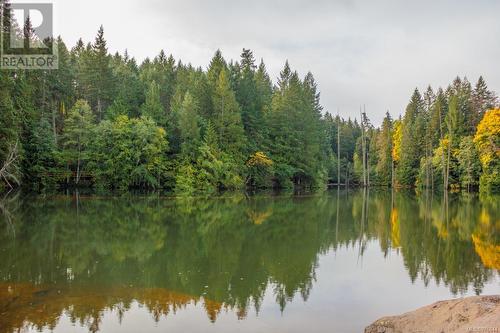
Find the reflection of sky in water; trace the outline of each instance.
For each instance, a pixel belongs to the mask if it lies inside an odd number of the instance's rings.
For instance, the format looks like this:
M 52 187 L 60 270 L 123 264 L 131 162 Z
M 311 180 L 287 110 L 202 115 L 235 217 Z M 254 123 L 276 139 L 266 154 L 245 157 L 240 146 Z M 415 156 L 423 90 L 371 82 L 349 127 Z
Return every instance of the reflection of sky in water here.
M 358 192 L 298 197 L 279 196 L 235 197 L 188 201 L 133 196 L 125 198 L 63 196 L 10 201 L 6 207 L 11 213 L 7 222 L 0 214 L 0 333 L 35 323 L 50 333 L 49 324 L 54 323 L 54 332 L 165 332 L 361 332 L 364 327 L 382 316 L 402 313 L 439 300 L 468 295 L 500 293 L 499 272 L 487 268 L 500 268 L 498 204 L 497 198 L 453 197 L 446 206 L 440 197 L 432 199 L 382 191 L 369 193 Z M 260 306 L 258 316 L 255 309 L 255 296 Z M 70 316 L 76 317 L 76 324 L 71 323 Z M 123 308 L 121 322 L 118 308 Z
M 100 332 L 215 332 L 220 333 L 249 332 L 362 332 L 367 325 L 382 316 L 406 312 L 439 300 L 462 296 L 452 294 L 447 286 L 442 283 L 438 285 L 432 279 L 427 288 L 419 277 L 412 285 L 399 253 L 392 250 L 385 259 L 380 250 L 378 241 L 370 241 L 362 257 L 358 257 L 358 248 L 344 247 L 320 256 L 316 277 L 310 296 L 306 303 L 298 293 L 281 314 L 271 286 L 268 287 L 258 316 L 254 308 L 250 308 L 245 319 L 239 321 L 235 312 L 222 309 L 215 322 L 211 324 L 201 303 L 195 306 L 193 302 L 175 313 L 163 316 L 157 324 L 147 310 L 135 301 L 119 323 L 117 310 L 107 310 L 101 319 Z M 72 324 L 67 316 L 63 315 L 54 332 L 88 332 L 88 328 Z M 484 286 L 483 294 L 498 294 L 500 290 L 500 281 L 497 275 Z M 464 296 L 471 296 L 476 293 L 470 288 Z

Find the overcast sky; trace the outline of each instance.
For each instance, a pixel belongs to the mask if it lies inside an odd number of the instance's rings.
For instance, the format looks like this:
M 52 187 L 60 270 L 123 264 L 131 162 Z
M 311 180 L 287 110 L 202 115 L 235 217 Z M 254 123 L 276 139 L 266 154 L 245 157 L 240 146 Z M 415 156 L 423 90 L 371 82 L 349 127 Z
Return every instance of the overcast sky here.
M 56 32 L 61 35 L 71 48 L 80 36 L 86 41 L 92 41 L 99 26 L 103 23 L 110 52 L 127 50 L 139 60 L 157 55 L 161 48 L 183 62 L 206 68 L 215 50 L 219 47 L 226 59 L 238 59 L 243 47 L 252 49 L 257 59 L 264 58 L 274 82 L 286 59 L 302 76 L 311 71 L 318 82 L 325 110 L 336 113 L 339 108 L 341 116 L 358 116 L 360 104 L 366 104 L 368 115 L 378 125 L 387 109 L 395 117 L 402 113 L 415 86 L 424 89 L 429 83 L 433 86 L 447 85 L 456 75 L 466 76 L 475 83 L 480 74 L 484 76 L 491 89 L 500 92 L 500 1 L 490 0 L 428 0 L 418 1 L 388 0 L 367 1 L 329 0 L 308 1 L 304 0 L 273 1 L 207 0 L 115 0 L 54 0 Z

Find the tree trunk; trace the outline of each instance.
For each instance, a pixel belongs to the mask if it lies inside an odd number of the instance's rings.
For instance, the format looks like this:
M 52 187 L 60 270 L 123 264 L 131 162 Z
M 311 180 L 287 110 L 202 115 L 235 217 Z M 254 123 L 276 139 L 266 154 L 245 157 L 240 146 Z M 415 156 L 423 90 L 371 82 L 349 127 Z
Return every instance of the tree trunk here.
M 366 155 L 367 171 L 367 185 L 369 188 L 370 184 L 370 170 L 369 153 L 369 146 L 367 146 L 366 149 Z
M 346 188 L 350 187 L 349 186 L 349 164 L 347 161 L 346 168 Z
M 77 168 L 76 179 L 75 183 L 78 184 L 80 179 L 80 172 L 81 154 L 81 145 L 79 140 L 78 145 L 78 153 Z
M 425 154 L 425 188 L 428 189 L 429 187 L 429 163 L 428 150 L 426 147 Z
M 337 190 L 337 198 L 336 215 L 336 229 L 335 236 L 335 246 L 337 245 L 338 241 L 338 234 L 339 216 L 339 211 L 340 187 L 338 187 Z
M 445 165 L 445 158 L 444 153 L 445 155 L 444 149 L 441 155 L 442 166 L 443 182 L 443 191 L 447 191 L 447 183 Z M 439 119 L 440 135 L 441 145 L 443 142 L 443 136 L 442 123 L 442 119 L 441 110 L 439 110 Z
M 451 140 L 451 136 L 449 142 L 448 146 L 447 159 L 446 166 L 446 170 L 445 187 L 445 191 L 447 191 L 449 187 L 449 182 L 450 164 L 451 146 L 452 141 Z
M 341 179 L 340 174 L 341 170 L 340 163 L 340 119 L 338 113 L 337 115 L 337 156 L 338 162 L 337 160 L 338 166 L 338 178 L 337 185 L 340 186 Z
M 394 171 L 395 167 L 394 160 L 392 156 L 392 153 L 391 155 L 391 188 L 394 188 Z
M 365 133 L 363 112 L 360 109 L 361 126 L 361 130 L 362 148 L 361 146 L 362 152 L 362 157 L 363 177 L 363 185 L 365 188 L 367 184 L 366 171 L 366 160 L 365 141 Z
M 222 137 L 224 128 L 224 98 L 222 98 L 221 101 L 221 126 L 219 130 L 219 143 L 220 145 L 222 141 Z
M 99 123 L 102 119 L 102 106 L 100 97 L 98 97 L 97 102 L 97 107 L 98 115 Z
M 17 149 L 18 144 L 17 140 L 14 145 L 9 146 L 8 153 L 3 163 L 0 167 L 0 179 L 3 179 L 7 186 L 11 189 L 13 188 L 12 184 L 9 181 L 9 179 L 17 185 L 21 185 L 16 175 L 14 163 L 18 159 L 19 155 L 18 148 Z
M 468 167 L 467 174 L 468 172 L 467 186 L 467 190 L 469 194 L 470 192 L 470 186 L 472 181 L 471 166 L 471 161 L 469 155 L 468 163 Z
M 430 172 L 431 170 L 431 189 L 433 193 L 434 190 L 434 171 L 432 161 L 431 159 Z
M 56 102 L 52 109 L 52 123 L 54 139 L 55 144 L 57 145 L 57 136 L 56 119 L 57 108 L 57 104 Z

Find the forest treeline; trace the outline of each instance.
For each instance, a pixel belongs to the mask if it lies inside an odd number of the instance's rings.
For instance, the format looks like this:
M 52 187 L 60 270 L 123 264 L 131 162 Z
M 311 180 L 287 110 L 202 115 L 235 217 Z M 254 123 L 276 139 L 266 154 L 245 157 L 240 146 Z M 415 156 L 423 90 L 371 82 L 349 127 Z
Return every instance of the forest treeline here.
M 257 62 L 251 50 L 244 49 L 238 61 L 226 61 L 220 51 L 216 52 L 206 70 L 183 63 L 162 51 L 154 59 L 146 59 L 140 64 L 127 53 L 110 55 L 102 26 L 94 41 L 86 44 L 81 40 L 69 50 L 60 37 L 52 42 L 58 45 L 59 70 L 0 70 L 0 189 L 25 185 L 36 189 L 83 186 L 121 189 L 134 188 L 166 188 L 185 195 L 248 187 L 259 188 L 322 187 L 329 183 L 439 188 L 483 189 L 493 191 L 499 188 L 499 142 L 500 112 L 496 95 L 488 89 L 482 76 L 474 86 L 466 79 L 457 78 L 447 89 L 415 91 L 402 118 L 393 120 L 388 113 L 379 129 L 372 125 L 363 109 L 359 119 L 342 119 L 323 110 L 317 85 L 311 72 L 302 77 L 286 63 L 274 85 L 263 61 Z M 24 38 L 34 38 L 29 22 L 24 25 Z

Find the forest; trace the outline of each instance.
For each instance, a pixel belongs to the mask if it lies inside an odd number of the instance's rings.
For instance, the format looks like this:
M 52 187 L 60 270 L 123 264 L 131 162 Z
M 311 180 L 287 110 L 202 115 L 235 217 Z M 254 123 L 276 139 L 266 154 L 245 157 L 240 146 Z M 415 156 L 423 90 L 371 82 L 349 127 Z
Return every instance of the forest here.
M 402 116 L 394 120 L 388 112 L 379 128 L 371 123 L 363 106 L 352 118 L 344 119 L 322 108 L 318 86 L 311 72 L 302 77 L 286 62 L 274 84 L 262 59 L 258 62 L 251 50 L 243 49 L 240 59 L 228 61 L 217 50 L 206 69 L 186 64 L 163 51 L 153 58 L 138 62 L 126 52 L 109 54 L 102 25 L 94 41 L 86 44 L 80 39 L 70 50 L 60 37 L 50 41 L 58 46 L 59 70 L 0 70 L 0 191 L 22 186 L 39 191 L 49 189 L 87 187 L 99 189 L 167 189 L 179 195 L 209 194 L 224 190 L 251 188 L 323 188 L 327 185 L 413 187 L 430 189 L 498 192 L 500 188 L 500 112 L 497 95 L 489 90 L 482 76 L 474 85 L 465 78 L 458 77 L 447 87 L 414 91 Z M 24 39 L 34 38 L 29 19 L 23 29 Z

